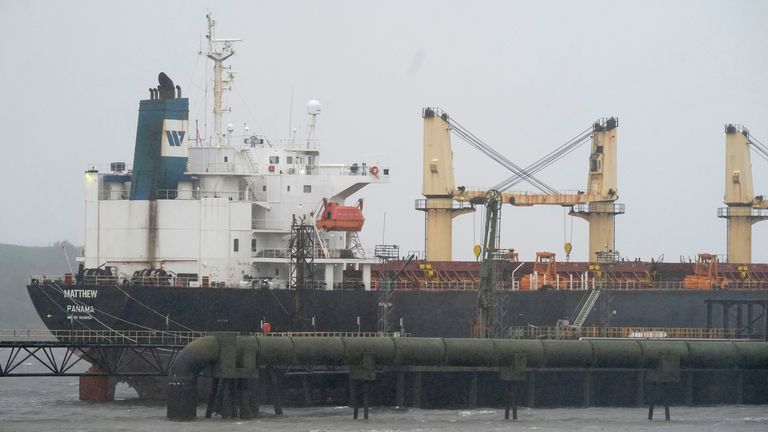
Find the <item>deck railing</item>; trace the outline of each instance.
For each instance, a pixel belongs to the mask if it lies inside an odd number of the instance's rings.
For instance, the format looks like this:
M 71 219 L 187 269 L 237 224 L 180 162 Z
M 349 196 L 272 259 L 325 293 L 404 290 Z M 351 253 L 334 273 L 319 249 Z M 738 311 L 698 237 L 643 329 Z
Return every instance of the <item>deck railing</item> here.
M 351 249 L 328 249 L 324 251 L 318 247 L 314 259 L 321 259 L 327 258 L 332 259 L 375 259 L 373 250 L 363 250 L 363 255 L 361 256 L 358 251 Z M 289 259 L 291 255 L 291 250 L 287 248 L 266 248 L 260 249 L 252 250 L 251 255 L 252 258 L 280 258 Z
M 219 334 L 232 334 L 233 332 L 172 331 L 136 330 L 56 330 L 34 329 L 0 329 L 0 342 L 34 342 L 87 343 L 109 344 L 120 345 L 150 345 L 183 346 L 201 337 Z M 318 337 L 361 337 L 365 338 L 378 337 L 409 337 L 409 333 L 345 332 L 272 332 L 268 333 L 256 332 L 234 332 L 241 336 L 265 336 Z
M 560 286 L 539 281 L 535 290 L 581 291 L 591 289 L 600 288 L 610 290 L 632 291 L 637 290 L 677 290 L 696 291 L 685 287 L 683 281 L 619 281 L 597 282 L 591 280 L 586 284 L 579 280 L 564 281 Z M 396 290 L 425 291 L 470 291 L 479 289 L 479 281 L 473 280 L 458 281 L 390 281 L 390 289 Z M 137 278 L 131 278 L 131 283 L 139 285 L 166 285 L 187 286 L 190 279 L 169 276 L 165 277 L 152 276 Z M 30 282 L 39 284 L 54 283 L 64 285 L 74 285 L 75 281 L 73 273 L 63 275 L 30 275 Z M 721 290 L 768 290 L 768 281 L 729 281 Z M 256 258 L 290 258 L 290 251 L 286 249 L 261 249 L 252 252 L 251 257 Z M 87 285 L 112 285 L 120 282 L 117 277 L 109 276 L 85 275 L 84 280 Z M 520 289 L 519 281 L 502 281 L 497 284 L 497 289 L 503 291 L 516 291 Z M 380 290 L 385 282 L 381 280 L 371 280 L 371 290 Z M 338 258 L 342 255 L 341 250 L 330 250 L 328 258 Z M 365 251 L 365 256 L 356 258 L 372 259 L 371 251 Z M 263 280 L 256 277 L 254 280 Z
M 583 337 L 594 338 L 623 338 L 646 339 L 736 339 L 742 338 L 736 329 L 708 328 L 671 328 L 649 327 L 584 327 L 580 328 L 566 327 L 550 327 L 529 326 L 525 327 L 510 327 L 507 331 L 506 337 L 516 339 L 571 339 Z
M 7 330 L 0 330 L 0 341 L 46 341 L 68 343 L 98 343 L 121 344 L 154 345 L 160 344 L 169 345 L 185 345 L 195 339 L 210 334 L 205 332 L 179 331 L 126 330 L 55 330 L 33 329 L 11 329 Z
M 156 193 L 157 199 L 164 200 L 199 200 L 203 198 L 226 198 L 237 201 L 243 201 L 246 199 L 246 195 L 245 191 L 233 190 L 229 191 L 219 190 L 201 190 L 158 189 Z

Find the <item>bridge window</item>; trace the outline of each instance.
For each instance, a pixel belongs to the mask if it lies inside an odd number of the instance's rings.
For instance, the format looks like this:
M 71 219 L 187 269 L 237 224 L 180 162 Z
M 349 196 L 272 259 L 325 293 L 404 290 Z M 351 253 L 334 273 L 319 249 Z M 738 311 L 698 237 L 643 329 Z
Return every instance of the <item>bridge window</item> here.
M 279 162 L 279 156 L 270 156 L 269 159 L 269 163 L 272 164 L 278 164 Z
M 304 185 L 303 188 L 303 192 L 306 193 L 310 193 L 312 192 L 311 185 Z
M 293 159 L 292 156 L 287 156 L 286 158 L 286 162 L 287 164 L 291 164 L 293 163 Z
M 239 252 L 239 239 L 234 239 L 233 244 L 233 251 L 235 252 Z

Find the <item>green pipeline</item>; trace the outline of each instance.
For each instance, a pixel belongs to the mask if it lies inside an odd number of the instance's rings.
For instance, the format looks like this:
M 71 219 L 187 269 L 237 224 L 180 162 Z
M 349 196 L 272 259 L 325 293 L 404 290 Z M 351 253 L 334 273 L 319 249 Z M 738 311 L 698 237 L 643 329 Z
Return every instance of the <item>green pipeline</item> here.
M 179 370 L 188 356 L 190 365 L 204 367 L 219 361 L 221 357 L 236 356 L 237 368 L 248 368 L 270 365 L 353 365 L 361 363 L 364 354 L 372 355 L 377 365 L 388 366 L 435 366 L 506 367 L 511 365 L 516 353 L 526 354 L 528 368 L 575 367 L 584 368 L 655 368 L 662 354 L 671 355 L 679 359 L 681 368 L 723 368 L 768 369 L 768 343 L 741 341 L 624 340 L 614 339 L 550 340 L 472 339 L 450 338 L 401 338 L 379 337 L 374 338 L 312 337 L 245 337 L 229 335 L 203 337 L 192 342 L 180 352 L 170 375 L 186 376 L 191 370 Z
M 527 369 L 570 368 L 616 369 L 657 368 L 663 357 L 675 359 L 681 369 L 768 369 L 768 343 L 741 341 L 705 341 L 622 339 L 536 340 L 433 338 L 402 338 L 380 337 L 369 338 L 321 337 L 259 337 L 222 334 L 200 338 L 192 342 L 179 352 L 170 370 L 168 417 L 179 419 L 194 418 L 197 376 L 204 368 L 213 367 L 215 376 L 223 378 L 242 378 L 255 377 L 259 367 L 271 365 L 298 365 L 357 366 L 372 362 L 377 366 L 407 367 L 414 366 L 434 366 L 475 367 Z M 519 364 L 522 357 L 524 364 Z

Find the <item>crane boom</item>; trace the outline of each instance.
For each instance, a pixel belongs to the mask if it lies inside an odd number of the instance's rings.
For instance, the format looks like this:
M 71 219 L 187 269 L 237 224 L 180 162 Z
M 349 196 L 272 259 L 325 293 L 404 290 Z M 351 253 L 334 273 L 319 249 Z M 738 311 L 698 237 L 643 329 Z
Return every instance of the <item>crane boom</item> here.
M 607 198 L 600 194 L 591 194 L 578 192 L 574 193 L 540 194 L 532 193 L 510 192 L 498 192 L 501 202 L 519 206 L 549 205 L 572 206 L 583 203 L 611 201 L 618 199 L 618 195 L 614 193 Z M 474 202 L 485 199 L 488 191 L 482 190 L 477 190 L 460 187 L 456 189 L 453 199 L 457 201 L 465 201 Z

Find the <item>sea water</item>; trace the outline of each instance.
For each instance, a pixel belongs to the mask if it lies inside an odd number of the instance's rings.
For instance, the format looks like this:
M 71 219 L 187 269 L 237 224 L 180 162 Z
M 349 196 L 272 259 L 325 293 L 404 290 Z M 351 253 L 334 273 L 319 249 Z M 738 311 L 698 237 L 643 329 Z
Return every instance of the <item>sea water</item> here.
M 722 431 L 768 431 L 768 405 L 746 406 L 671 407 L 672 422 L 664 421 L 663 408 L 657 410 L 654 421 L 647 421 L 647 408 L 520 408 L 518 421 L 504 421 L 504 410 L 487 408 L 448 410 L 399 409 L 376 407 L 371 409 L 369 420 L 353 420 L 351 407 L 284 408 L 284 416 L 275 416 L 267 404 L 261 407 L 263 417 L 251 421 L 211 419 L 202 418 L 205 406 L 198 407 L 198 419 L 191 422 L 173 422 L 166 419 L 164 403 L 138 401 L 134 391 L 124 384 L 118 384 L 114 402 L 84 402 L 78 400 L 78 379 L 74 377 L 0 377 L 0 432 L 28 432 L 181 431 L 187 432 L 206 431 L 426 431 L 450 432 L 455 431 L 571 431 L 578 430 L 601 431 L 646 431 L 651 430 L 683 432 Z M 16 372 L 43 370 L 36 362 L 25 362 Z M 76 370 L 83 370 L 89 365 L 83 363 L 76 365 Z

